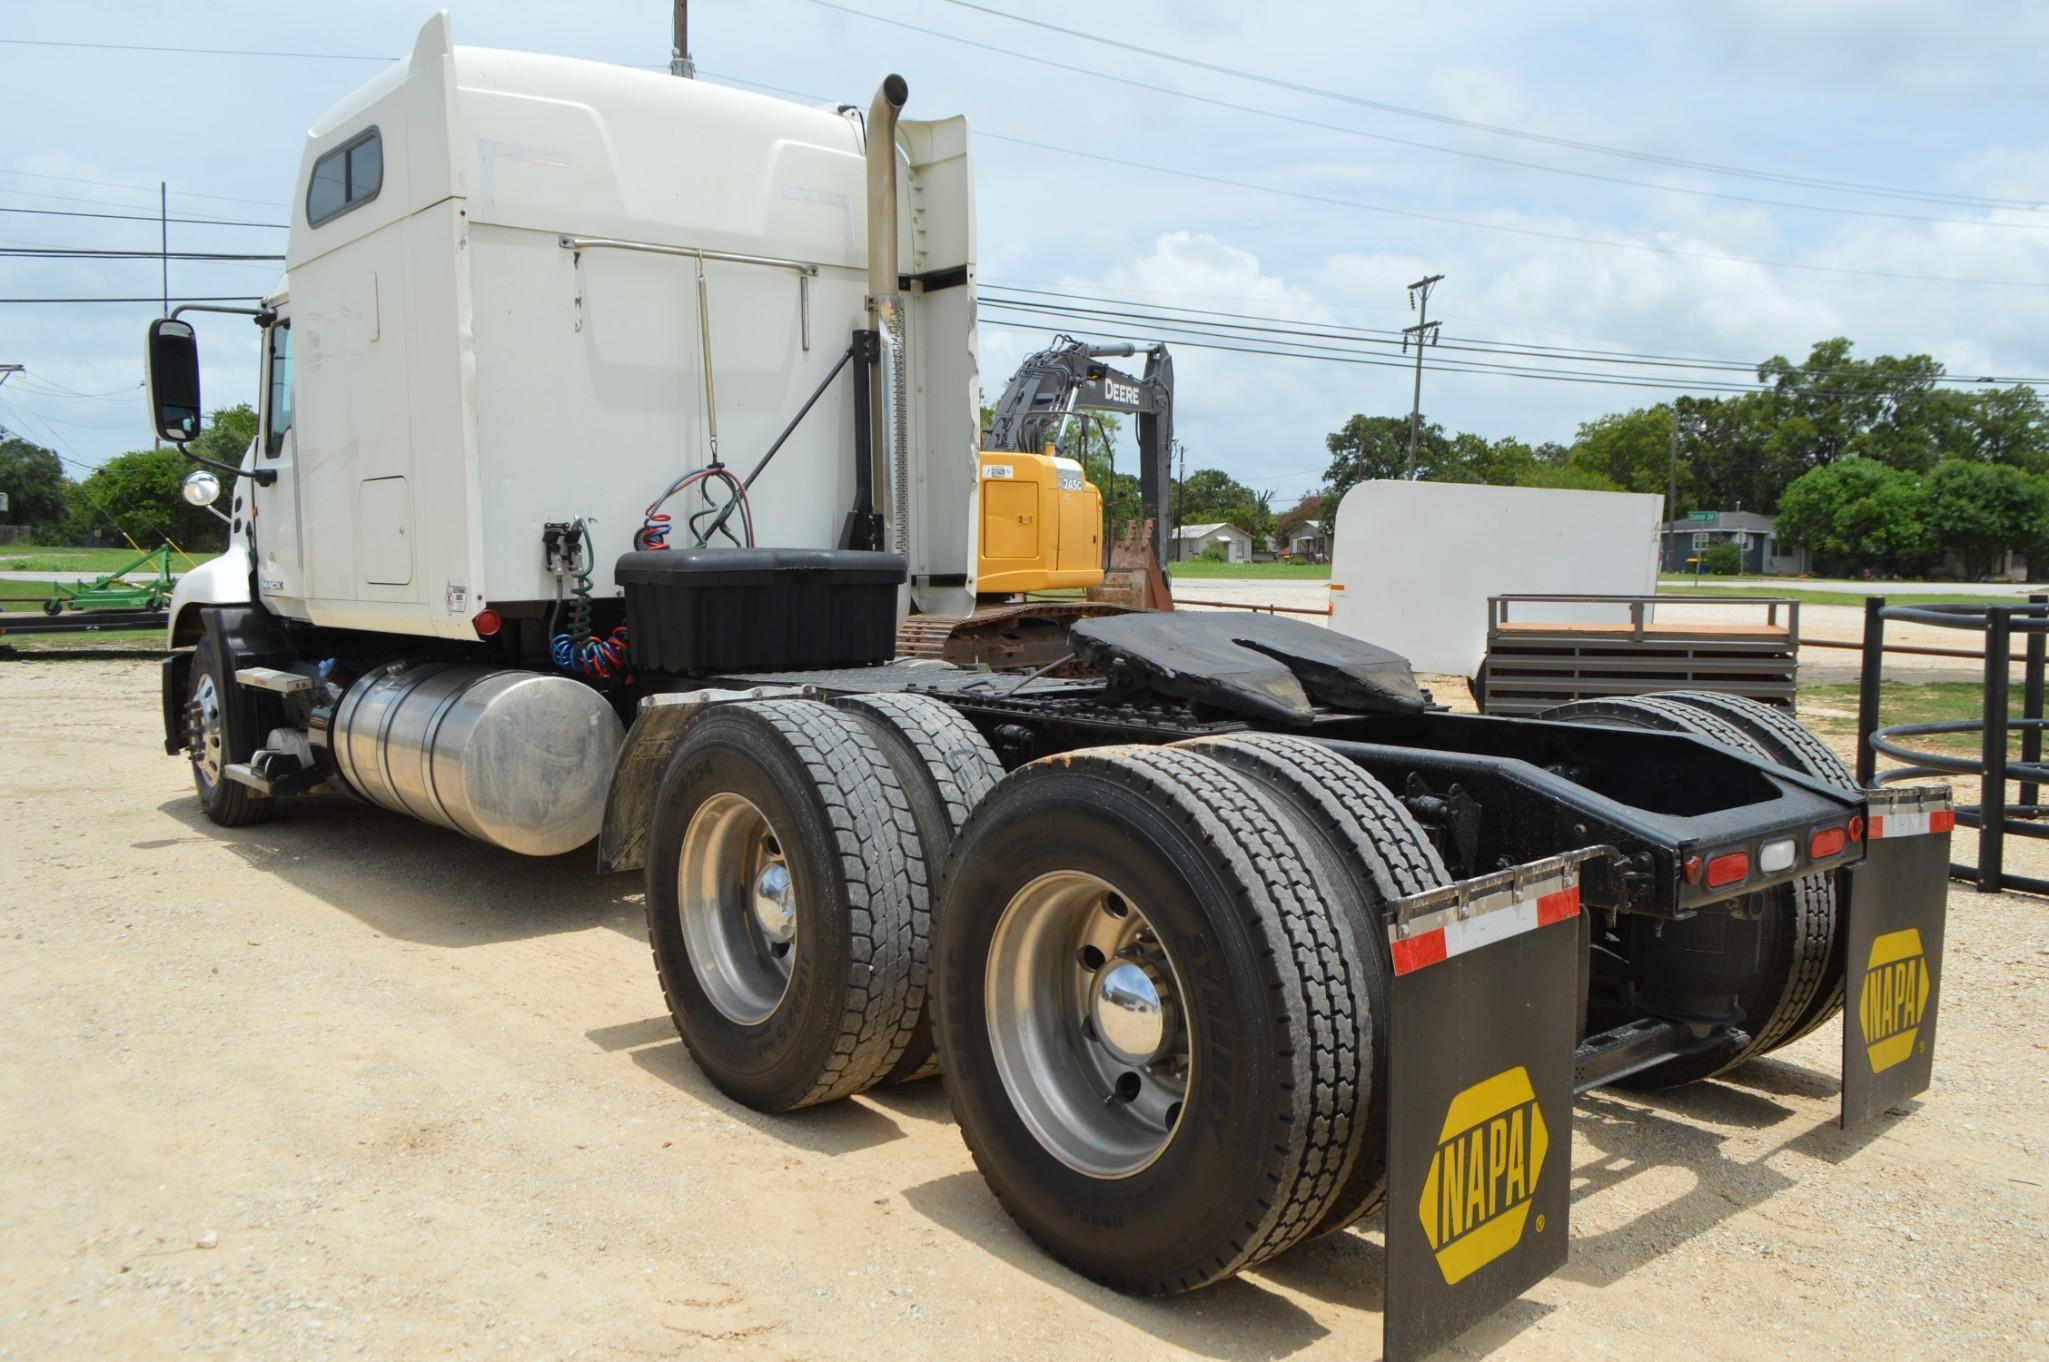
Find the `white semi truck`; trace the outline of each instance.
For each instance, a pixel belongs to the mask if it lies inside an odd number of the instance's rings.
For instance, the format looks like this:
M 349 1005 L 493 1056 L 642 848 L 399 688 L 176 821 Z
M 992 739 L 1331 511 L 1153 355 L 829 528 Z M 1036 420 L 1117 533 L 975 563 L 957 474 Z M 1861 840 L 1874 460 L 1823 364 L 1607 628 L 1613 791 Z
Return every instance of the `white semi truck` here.
M 908 90 L 892 75 L 866 107 L 821 108 L 576 60 L 456 47 L 437 16 L 407 58 L 344 99 L 311 130 L 294 185 L 286 280 L 252 315 L 265 336 L 260 431 L 239 468 L 195 473 L 195 500 L 231 473 L 229 551 L 178 585 L 162 682 L 166 752 L 186 754 L 205 813 L 224 827 L 263 820 L 284 797 L 337 791 L 528 855 L 595 845 L 599 870 L 642 872 L 658 981 L 694 1060 L 735 1101 L 779 1113 L 943 1070 L 964 1137 L 1001 1204 L 1061 1263 L 1125 1291 L 1166 1294 L 1196 1288 L 1385 1209 L 1389 1353 L 1413 1356 L 1453 1335 L 1564 1261 L 1574 1092 L 1700 1080 L 1845 1016 L 1845 1120 L 1861 1119 L 1927 1086 L 1939 981 L 1950 807 L 1943 790 L 1858 790 L 1829 752 L 1783 713 L 1712 693 L 1570 705 L 1539 721 L 1454 715 L 1433 704 L 1399 656 L 1273 617 L 1128 613 L 1074 624 L 1069 667 L 1019 676 L 893 657 L 902 619 L 973 608 L 982 462 L 978 457 L 973 172 L 965 120 L 900 120 Z M 152 324 L 149 398 L 160 435 L 184 443 L 202 421 L 192 312 Z

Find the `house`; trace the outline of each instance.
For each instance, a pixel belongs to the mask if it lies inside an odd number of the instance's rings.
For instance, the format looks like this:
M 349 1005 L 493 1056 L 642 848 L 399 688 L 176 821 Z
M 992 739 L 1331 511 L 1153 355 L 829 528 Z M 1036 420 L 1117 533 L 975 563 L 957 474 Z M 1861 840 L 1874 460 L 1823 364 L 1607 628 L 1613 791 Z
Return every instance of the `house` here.
M 1250 534 L 1228 522 L 1182 525 L 1174 531 L 1170 548 L 1170 559 L 1177 562 L 1200 558 L 1210 551 L 1212 545 L 1223 545 L 1222 560 L 1232 563 L 1247 563 L 1252 559 L 1253 540 Z
M 1329 558 L 1329 543 L 1328 536 L 1319 522 L 1313 519 L 1303 521 L 1288 532 L 1286 540 L 1286 550 L 1291 559 L 1310 562 L 1327 562 Z
M 1683 520 L 1667 523 L 1662 530 L 1660 563 L 1662 572 L 1683 574 L 1695 572 L 1695 564 L 1689 561 L 1714 544 L 1734 541 L 1743 553 L 1743 574 L 1793 576 L 1809 572 L 1811 565 L 1806 550 L 1779 543 L 1774 533 L 1775 517 L 1744 511 L 1702 512 L 1697 512 Z

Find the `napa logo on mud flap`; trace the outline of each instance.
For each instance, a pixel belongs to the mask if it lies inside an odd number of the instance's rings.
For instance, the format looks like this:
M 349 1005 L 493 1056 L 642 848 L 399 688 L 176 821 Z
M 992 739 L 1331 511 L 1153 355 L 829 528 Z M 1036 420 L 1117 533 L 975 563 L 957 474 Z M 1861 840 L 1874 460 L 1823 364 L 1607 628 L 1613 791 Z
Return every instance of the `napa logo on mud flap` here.
M 1418 1207 L 1421 1223 L 1447 1285 L 1453 1285 L 1517 1246 L 1530 1226 L 1531 1202 L 1548 1147 L 1548 1131 L 1527 1071 L 1518 1065 L 1461 1091 L 1449 1105 Z M 1543 1231 L 1543 1217 L 1538 1217 L 1533 1231 Z
M 1858 1017 L 1872 1073 L 1880 1073 L 1908 1059 L 1914 1052 L 1934 984 L 1918 929 L 1905 929 L 1878 936 L 1873 943 L 1859 996 Z

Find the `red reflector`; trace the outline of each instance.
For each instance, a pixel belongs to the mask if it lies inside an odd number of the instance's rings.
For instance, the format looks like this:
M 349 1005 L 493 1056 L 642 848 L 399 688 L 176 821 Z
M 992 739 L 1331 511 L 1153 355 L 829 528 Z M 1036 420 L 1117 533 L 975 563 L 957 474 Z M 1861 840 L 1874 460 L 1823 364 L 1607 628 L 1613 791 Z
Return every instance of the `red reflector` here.
M 1576 886 L 1541 896 L 1537 901 L 1537 926 L 1547 926 L 1577 915 L 1580 910 L 1579 890 Z
M 1841 854 L 1845 849 L 1850 839 L 1847 830 L 1843 828 L 1830 828 L 1815 832 L 1810 839 L 1809 852 L 1810 859 L 1821 860 Z
M 1692 856 L 1684 863 L 1683 871 L 1686 881 L 1691 884 L 1698 884 L 1701 879 L 1704 866 L 1703 860 L 1699 855 Z
M 1862 815 L 1857 815 L 1852 817 L 1848 824 L 1847 833 L 1849 841 L 1858 842 L 1863 840 L 1865 831 L 1864 819 Z
M 1930 814 L 1930 833 L 1948 833 L 1953 831 L 1955 824 L 1955 812 L 1951 809 L 1945 809 Z
M 1437 929 L 1412 937 L 1395 940 L 1390 944 L 1395 974 L 1403 975 L 1442 961 L 1448 958 L 1447 943 L 1444 929 Z
M 501 616 L 494 609 L 484 608 L 473 617 L 473 627 L 480 638 L 491 638 L 498 634 L 502 626 Z
M 1709 887 L 1717 888 L 1740 882 L 1748 876 L 1750 868 L 1750 859 L 1747 853 L 1741 851 L 1721 854 L 1709 860 L 1706 867 L 1706 883 Z

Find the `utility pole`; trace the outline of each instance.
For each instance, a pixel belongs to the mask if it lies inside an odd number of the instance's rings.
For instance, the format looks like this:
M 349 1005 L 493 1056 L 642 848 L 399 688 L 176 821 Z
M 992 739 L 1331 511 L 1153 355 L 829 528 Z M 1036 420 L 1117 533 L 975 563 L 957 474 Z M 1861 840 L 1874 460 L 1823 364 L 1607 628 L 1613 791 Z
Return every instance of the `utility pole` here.
M 8 377 L 15 373 L 22 371 L 24 366 L 18 363 L 0 363 L 0 386 L 4 386 Z
M 1426 343 L 1435 345 L 1439 323 L 1430 323 L 1427 318 L 1427 303 L 1432 290 L 1445 276 L 1438 274 L 1425 277 L 1408 285 L 1411 310 L 1419 310 L 1419 322 L 1403 329 L 1403 349 L 1405 353 L 1412 337 L 1416 347 L 1416 361 L 1410 438 L 1406 475 L 1409 480 L 1416 480 L 1420 426 L 1420 394 L 1423 366 L 1423 350 Z
M 695 66 L 689 51 L 687 17 L 687 0 L 673 0 L 673 38 L 670 71 L 673 76 L 684 78 L 694 78 Z
M 168 224 L 167 201 L 167 182 L 160 181 L 160 244 L 162 271 L 163 316 L 168 316 L 170 312 L 168 300 Z

